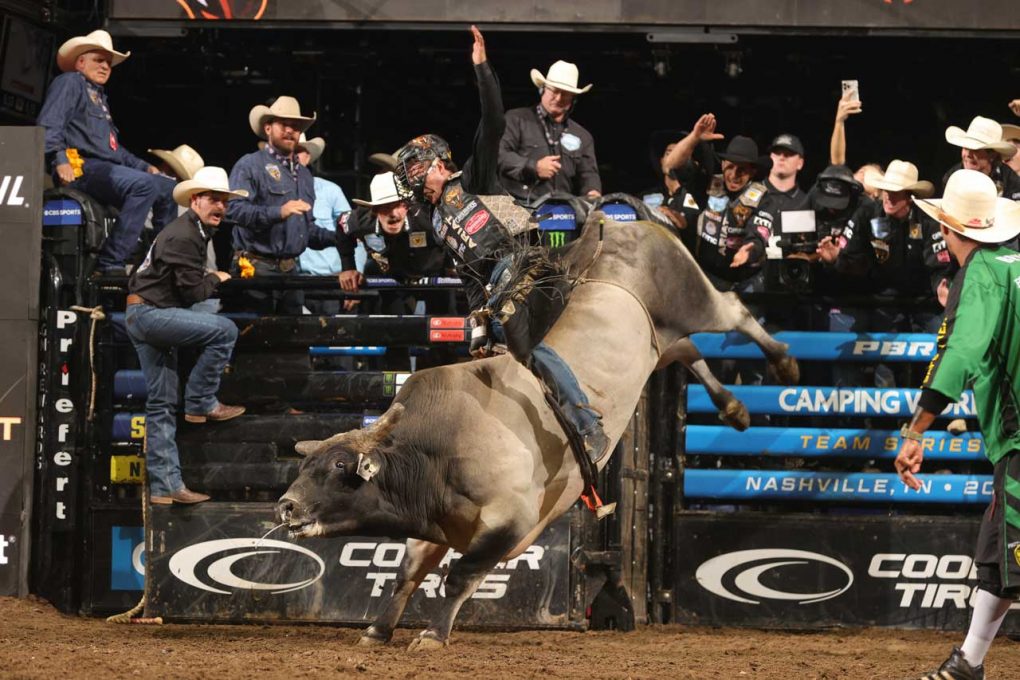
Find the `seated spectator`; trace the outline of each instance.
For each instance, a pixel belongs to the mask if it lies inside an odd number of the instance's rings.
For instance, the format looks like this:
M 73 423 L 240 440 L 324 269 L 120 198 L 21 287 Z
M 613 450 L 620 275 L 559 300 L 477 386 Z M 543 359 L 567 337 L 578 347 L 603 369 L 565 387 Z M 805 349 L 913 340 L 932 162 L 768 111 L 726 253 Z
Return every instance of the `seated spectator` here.
M 694 255 L 709 279 L 719 291 L 756 292 L 763 290 L 763 269 L 766 248 L 772 233 L 773 214 L 767 211 L 766 185 L 752 180 L 760 169 L 758 148 L 754 140 L 743 136 L 737 136 L 732 139 L 723 153 L 717 154 L 721 161 L 722 174 L 714 177 L 708 191 L 705 208 L 699 216 L 697 227 L 698 238 Z
M 1017 153 L 1016 147 L 1011 143 L 1003 140 L 1002 127 L 995 121 L 978 115 L 971 122 L 966 131 L 954 125 L 946 129 L 945 136 L 947 142 L 961 148 L 961 162 L 954 165 L 945 173 L 942 184 L 943 190 L 950 176 L 960 168 L 979 171 L 992 179 L 998 190 L 1000 196 L 1013 200 L 1020 200 L 1020 176 L 1004 163 Z
M 531 70 L 531 79 L 540 92 L 540 101 L 537 106 L 513 109 L 506 112 L 506 128 L 500 145 L 499 160 L 500 180 L 507 191 L 518 198 L 532 201 L 555 191 L 592 198 L 600 196 L 602 188 L 592 135 L 570 116 L 577 95 L 588 92 L 593 85 L 578 87 L 579 72 L 575 64 L 557 60 L 544 76 L 536 69 Z
M 98 30 L 69 40 L 58 49 L 57 64 L 63 73 L 52 80 L 37 122 L 45 131 L 45 159 L 54 174 L 54 183 L 83 191 L 99 201 L 117 208 L 119 215 L 98 256 L 97 273 L 123 276 L 149 214 L 153 210 L 153 225 L 158 230 L 177 217 L 177 209 L 172 200 L 173 180 L 160 174 L 157 168 L 134 155 L 120 144 L 104 88 L 112 73 L 112 69 L 131 55 L 113 50 L 111 37 L 106 31 Z
M 232 235 L 234 251 L 231 270 L 234 275 L 288 277 L 296 274 L 297 258 L 308 248 L 319 250 L 336 246 L 336 233 L 316 224 L 312 210 L 315 199 L 314 181 L 309 170 L 299 162 L 296 153 L 301 134 L 315 122 L 315 116 L 303 116 L 297 99 L 281 95 L 271 106 L 257 105 L 249 112 L 249 123 L 253 132 L 267 143 L 264 148 L 244 156 L 236 162 L 230 174 L 231 185 L 244 190 L 246 197 L 231 202 L 228 208 L 228 219 L 235 224 Z M 300 290 L 251 291 L 245 291 L 246 309 L 266 314 L 303 314 L 303 296 Z
M 874 253 L 873 275 L 880 293 L 887 295 L 937 298 L 944 308 L 948 296 L 949 282 L 956 271 L 938 224 L 917 207 L 912 199 L 931 197 L 935 190 L 931 182 L 919 180 L 917 167 L 908 161 L 892 160 L 886 172 L 873 178 L 875 185 L 882 190 L 882 214 L 871 219 L 868 225 L 868 237 Z M 877 310 L 873 331 L 937 333 L 942 314 L 926 309 L 905 310 L 894 308 Z
M 137 352 L 146 383 L 146 465 L 152 504 L 196 503 L 208 500 L 210 496 L 187 489 L 182 479 L 176 440 L 176 413 L 179 401 L 177 349 L 188 346 L 200 348 L 199 357 L 188 379 L 185 391 L 185 420 L 194 423 L 229 420 L 244 413 L 244 407 L 223 405 L 216 397 L 221 375 L 229 359 L 237 337 L 236 325 L 225 317 L 188 308 L 211 296 L 222 281 L 231 278 L 226 272 L 207 270 L 205 262 L 208 241 L 225 216 L 227 200 L 246 196 L 245 191 L 229 188 L 226 172 L 222 168 L 206 167 L 197 172 L 195 178 L 178 184 L 173 193 L 177 205 L 189 207 L 188 211 L 169 224 L 156 238 L 145 259 L 130 278 L 125 317 L 126 331 Z
M 335 232 L 337 219 L 352 208 L 339 185 L 313 174 L 315 200 L 312 212 L 315 224 L 320 227 Z M 337 276 L 341 273 L 340 258 L 335 247 L 318 250 L 307 249 L 299 255 L 299 267 L 303 274 L 322 276 Z M 296 156 L 301 165 L 307 168 L 315 163 L 321 156 L 325 147 L 325 142 L 321 136 L 308 140 L 302 132 L 296 150 Z M 340 299 L 306 299 L 305 306 L 314 314 L 338 314 L 340 309 Z

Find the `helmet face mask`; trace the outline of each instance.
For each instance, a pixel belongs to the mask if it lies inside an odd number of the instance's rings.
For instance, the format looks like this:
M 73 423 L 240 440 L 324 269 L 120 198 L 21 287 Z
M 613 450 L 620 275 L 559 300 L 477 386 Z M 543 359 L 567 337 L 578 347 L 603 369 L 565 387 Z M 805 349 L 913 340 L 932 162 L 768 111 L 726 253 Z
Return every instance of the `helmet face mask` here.
M 441 138 L 435 135 L 428 134 L 417 137 L 406 144 L 397 152 L 397 167 L 394 174 L 399 195 L 406 200 L 425 202 L 424 192 L 426 177 L 436 160 L 451 161 L 452 157 L 448 144 Z

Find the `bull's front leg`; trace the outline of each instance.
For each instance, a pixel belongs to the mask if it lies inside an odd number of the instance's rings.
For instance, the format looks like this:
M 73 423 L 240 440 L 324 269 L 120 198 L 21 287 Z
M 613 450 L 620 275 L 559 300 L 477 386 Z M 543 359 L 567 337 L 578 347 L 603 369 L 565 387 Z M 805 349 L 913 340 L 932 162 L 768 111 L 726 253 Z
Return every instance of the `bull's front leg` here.
M 518 526 L 490 527 L 474 539 L 470 547 L 461 558 L 453 563 L 445 580 L 445 597 L 439 603 L 439 610 L 436 616 L 432 617 L 430 625 L 410 644 L 407 651 L 430 651 L 443 648 L 448 644 L 451 630 L 460 608 L 474 593 L 486 576 L 498 562 L 519 544 L 527 533 L 527 529 Z
M 380 645 L 389 642 L 409 601 L 426 575 L 438 565 L 450 548 L 446 546 L 410 538 L 406 543 L 405 553 L 391 594 L 385 609 L 363 633 L 358 642 L 362 646 Z

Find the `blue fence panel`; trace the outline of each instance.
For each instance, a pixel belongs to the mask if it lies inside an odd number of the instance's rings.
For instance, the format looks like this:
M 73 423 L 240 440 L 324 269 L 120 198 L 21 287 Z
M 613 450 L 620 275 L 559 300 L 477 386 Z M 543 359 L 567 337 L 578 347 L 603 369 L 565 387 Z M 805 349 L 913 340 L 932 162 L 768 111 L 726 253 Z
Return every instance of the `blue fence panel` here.
M 993 478 L 989 475 L 925 474 L 917 475 L 923 489 L 915 491 L 905 486 L 894 473 L 855 473 L 719 469 L 713 470 L 688 469 L 684 473 L 684 494 L 686 498 L 731 501 L 816 501 L 851 503 L 870 502 L 972 504 L 987 504 L 992 498 Z
M 891 361 L 916 362 L 928 362 L 935 354 L 935 336 L 926 334 L 879 333 L 865 334 L 791 331 L 777 333 L 774 337 L 790 346 L 789 354 L 801 360 L 868 362 Z M 760 359 L 763 355 L 757 345 L 745 336 L 735 333 L 700 333 L 690 337 L 705 358 Z
M 708 454 L 732 456 L 784 456 L 874 459 L 895 459 L 901 442 L 899 432 L 887 430 L 803 428 L 753 427 L 741 433 L 725 426 L 689 425 L 686 431 L 686 452 L 690 454 Z M 954 435 L 944 431 L 929 431 L 922 442 L 926 460 L 984 461 L 985 453 L 983 439 L 980 433 L 972 432 Z
M 913 413 L 920 396 L 920 390 L 910 389 L 757 386 L 733 386 L 729 388 L 735 397 L 743 402 L 752 414 L 785 415 L 822 415 L 910 417 Z M 687 408 L 689 413 L 715 413 L 719 410 L 713 405 L 705 388 L 700 385 L 691 385 L 688 390 Z M 975 416 L 972 392 L 964 392 L 960 402 L 949 405 L 942 417 L 967 418 Z

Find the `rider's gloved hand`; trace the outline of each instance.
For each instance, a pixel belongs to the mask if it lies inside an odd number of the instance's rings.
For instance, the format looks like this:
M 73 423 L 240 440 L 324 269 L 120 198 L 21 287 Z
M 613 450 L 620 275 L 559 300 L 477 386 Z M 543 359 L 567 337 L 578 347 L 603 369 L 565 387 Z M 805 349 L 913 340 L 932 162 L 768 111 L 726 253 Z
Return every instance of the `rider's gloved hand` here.
M 472 357 L 477 358 L 484 358 L 491 355 L 492 343 L 491 337 L 489 331 L 489 315 L 487 311 L 474 311 L 469 316 L 469 322 L 471 329 L 471 337 L 469 351 Z

